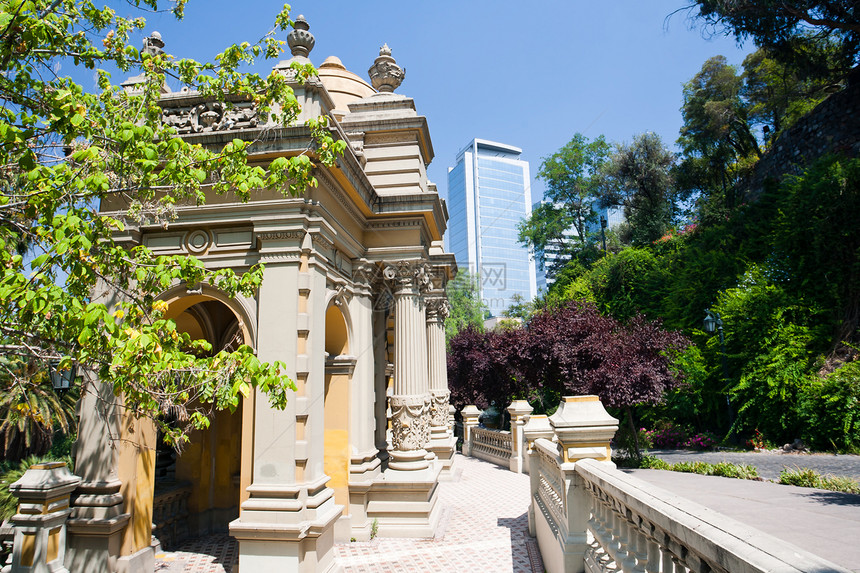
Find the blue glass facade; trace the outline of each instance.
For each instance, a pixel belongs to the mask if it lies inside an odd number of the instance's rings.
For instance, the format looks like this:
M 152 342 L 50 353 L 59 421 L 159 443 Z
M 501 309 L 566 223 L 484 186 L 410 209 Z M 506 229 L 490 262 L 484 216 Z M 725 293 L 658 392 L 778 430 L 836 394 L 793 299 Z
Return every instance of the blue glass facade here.
M 522 150 L 511 146 L 475 139 L 459 153 L 455 167 L 448 169 L 448 198 L 449 214 L 448 249 L 455 254 L 459 267 L 477 276 L 482 298 L 494 317 L 502 314 L 510 305 L 514 294 L 519 294 L 526 302 L 536 295 L 535 264 L 527 248 L 517 242 L 517 224 L 531 214 L 530 172 L 528 163 L 519 159 Z

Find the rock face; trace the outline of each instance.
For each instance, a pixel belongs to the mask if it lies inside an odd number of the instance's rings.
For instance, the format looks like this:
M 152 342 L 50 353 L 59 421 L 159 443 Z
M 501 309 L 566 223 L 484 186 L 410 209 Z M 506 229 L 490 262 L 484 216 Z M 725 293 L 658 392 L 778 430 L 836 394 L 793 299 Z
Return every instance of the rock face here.
M 747 185 L 753 199 L 759 196 L 768 180 L 781 180 L 785 174 L 797 174 L 817 159 L 829 153 L 835 153 L 853 157 L 860 157 L 860 66 L 849 73 L 848 84 L 845 89 L 830 96 L 779 137 L 755 167 Z

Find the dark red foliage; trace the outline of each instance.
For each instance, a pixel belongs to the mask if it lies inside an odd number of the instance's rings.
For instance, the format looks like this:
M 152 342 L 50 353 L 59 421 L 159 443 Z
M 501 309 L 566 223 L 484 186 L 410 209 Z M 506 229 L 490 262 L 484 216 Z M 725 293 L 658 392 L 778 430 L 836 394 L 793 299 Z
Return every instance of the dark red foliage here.
M 597 394 L 607 406 L 620 407 L 660 401 L 664 392 L 678 384 L 678 378 L 671 368 L 672 356 L 690 344 L 681 333 L 662 330 L 661 326 L 638 315 L 623 325 L 611 317 L 601 316 L 592 305 L 570 302 L 563 306 L 547 310 L 534 316 L 525 328 L 506 332 L 481 333 L 469 329 L 452 339 L 448 359 L 449 384 L 452 394 L 452 402 L 459 405 L 472 403 L 483 409 L 492 401 L 503 404 L 514 395 L 526 395 L 545 386 L 566 395 Z
M 482 409 L 486 409 L 493 402 L 503 408 L 507 406 L 510 398 L 521 384 L 517 382 L 520 356 L 524 346 L 525 331 L 518 329 L 498 332 L 494 331 L 485 333 L 479 332 L 470 326 L 451 339 L 447 360 L 449 388 L 451 392 L 451 403 L 460 406 L 473 404 Z

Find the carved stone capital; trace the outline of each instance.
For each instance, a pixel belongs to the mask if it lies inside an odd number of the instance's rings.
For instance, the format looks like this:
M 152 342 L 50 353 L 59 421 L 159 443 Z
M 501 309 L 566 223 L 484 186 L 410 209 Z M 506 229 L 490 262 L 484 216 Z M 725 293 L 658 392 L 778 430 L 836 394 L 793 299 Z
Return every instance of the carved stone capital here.
M 376 264 L 365 261 L 354 261 L 352 265 L 352 278 L 353 282 L 367 288 L 371 287 L 379 275 L 379 268 Z
M 432 285 L 430 278 L 429 272 L 430 267 L 423 261 L 400 261 L 385 264 L 382 273 L 383 279 L 388 282 L 394 292 L 406 289 L 413 289 L 423 292 L 427 291 Z
M 439 320 L 443 321 L 450 315 L 450 305 L 447 299 L 443 296 L 426 297 L 425 301 L 427 317 L 428 322 Z
M 405 396 L 390 396 L 389 401 L 392 417 L 392 438 L 394 450 L 403 451 L 421 450 L 428 443 L 430 435 L 430 419 L 429 415 L 430 399 L 429 395 L 420 396 L 412 395 Z
M 431 425 L 435 427 L 447 427 L 448 423 L 450 390 L 431 390 L 431 396 L 430 413 Z

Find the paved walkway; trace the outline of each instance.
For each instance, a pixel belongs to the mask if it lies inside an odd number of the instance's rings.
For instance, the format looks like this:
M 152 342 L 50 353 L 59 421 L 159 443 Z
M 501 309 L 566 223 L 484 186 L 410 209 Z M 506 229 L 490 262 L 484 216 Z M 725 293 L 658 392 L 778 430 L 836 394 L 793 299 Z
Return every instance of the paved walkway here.
M 777 480 L 781 471 L 785 467 L 793 469 L 806 467 L 818 471 L 819 473 L 850 477 L 860 482 L 860 455 L 808 454 L 784 454 L 773 452 L 706 452 L 683 450 L 650 450 L 650 454 L 671 463 L 683 461 L 701 461 L 711 463 L 724 461 L 739 464 L 747 464 L 754 465 L 758 470 L 759 475 L 765 479 Z
M 341 544 L 335 547 L 336 560 L 345 573 L 395 572 L 436 573 L 479 571 L 523 573 L 542 572 L 543 568 L 535 540 L 528 536 L 527 515 L 529 500 L 529 477 L 524 474 L 516 474 L 489 463 L 458 455 L 454 463 L 455 471 L 453 481 L 440 483 L 438 487 L 438 502 L 441 506 L 440 524 L 435 539 L 408 539 L 378 538 L 372 541 Z M 155 571 L 159 573 L 235 573 L 237 554 L 235 541 L 225 535 L 190 541 L 175 552 L 158 555 Z
M 458 455 L 455 460 L 455 481 L 440 483 L 438 491 L 442 514 L 435 539 L 376 539 L 367 543 L 348 543 L 335 546 L 336 560 L 345 573 L 412 571 L 437 573 L 471 571 L 530 573 L 543 570 L 535 541 L 527 534 L 527 511 L 529 500 L 529 478 L 478 460 Z M 641 479 L 745 523 L 859 573 L 860 566 L 860 496 L 759 482 L 655 470 L 626 470 Z M 697 459 L 711 462 L 724 460 L 757 465 L 762 476 L 777 477 L 782 465 L 800 465 L 842 475 L 858 475 L 860 462 L 859 456 L 809 456 L 745 453 L 708 453 L 667 451 L 656 454 L 670 461 Z M 236 573 L 237 548 L 233 540 L 225 535 L 191 541 L 176 552 L 157 555 L 156 573 Z M 840 465 L 826 466 L 815 463 L 821 460 Z M 794 460 L 814 462 L 795 464 Z

